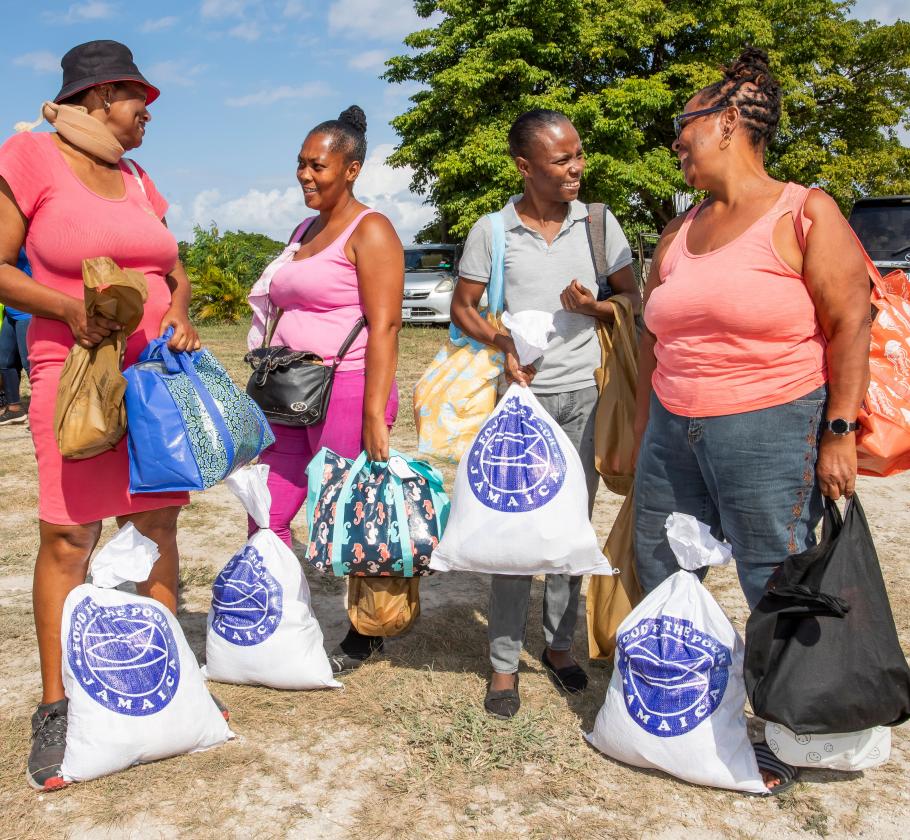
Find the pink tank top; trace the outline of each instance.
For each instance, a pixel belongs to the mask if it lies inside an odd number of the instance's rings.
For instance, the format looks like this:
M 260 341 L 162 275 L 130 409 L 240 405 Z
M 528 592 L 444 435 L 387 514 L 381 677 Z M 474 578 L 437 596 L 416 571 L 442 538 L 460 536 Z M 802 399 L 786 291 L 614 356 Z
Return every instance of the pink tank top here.
M 653 290 L 645 310 L 645 322 L 657 340 L 655 350 L 657 364 L 652 381 L 654 392 L 668 411 L 682 416 L 697 417 L 740 413 L 782 404 L 805 395 L 826 382 L 825 345 L 812 300 L 803 279 L 780 257 L 771 240 L 778 219 L 789 213 L 796 218 L 810 191 L 790 182 L 775 205 L 737 238 L 716 250 L 700 255 L 691 254 L 686 245 L 689 229 L 702 204 L 691 209 L 660 265 L 661 284 Z
M 360 298 L 356 268 L 345 255 L 345 245 L 364 216 L 377 211 L 368 208 L 361 212 L 331 244 L 313 256 L 286 263 L 276 273 L 268 290 L 272 305 L 284 310 L 272 340 L 271 345 L 285 345 L 293 349 L 314 352 L 330 363 L 358 320 L 364 313 Z M 361 331 L 339 366 L 339 370 L 364 370 L 368 328 Z

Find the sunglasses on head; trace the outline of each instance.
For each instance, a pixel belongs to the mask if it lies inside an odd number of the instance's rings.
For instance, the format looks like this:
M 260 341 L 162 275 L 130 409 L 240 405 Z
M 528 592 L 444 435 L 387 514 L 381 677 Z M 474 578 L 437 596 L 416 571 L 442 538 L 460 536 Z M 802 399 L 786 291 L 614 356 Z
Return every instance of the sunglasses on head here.
M 678 137 L 686 121 L 691 119 L 720 111 L 729 107 L 729 103 L 724 103 L 708 108 L 688 112 L 684 112 L 673 117 L 673 124 L 675 136 Z

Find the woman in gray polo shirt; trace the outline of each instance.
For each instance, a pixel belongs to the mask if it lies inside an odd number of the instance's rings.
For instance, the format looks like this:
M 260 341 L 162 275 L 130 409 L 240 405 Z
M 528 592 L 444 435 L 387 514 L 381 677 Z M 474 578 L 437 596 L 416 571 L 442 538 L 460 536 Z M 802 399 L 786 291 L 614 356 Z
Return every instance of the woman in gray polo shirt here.
M 506 311 L 538 310 L 553 313 L 556 333 L 536 367 L 520 366 L 512 338 L 495 331 L 477 311 L 491 271 L 492 237 L 490 220 L 484 216 L 473 226 L 465 245 L 451 311 L 452 321 L 468 335 L 505 353 L 505 380 L 529 387 L 579 451 L 587 479 L 590 515 L 599 479 L 594 464 L 594 412 L 598 395 L 593 374 L 600 363 L 600 348 L 595 328 L 596 320 L 613 320 L 612 306 L 597 300 L 598 288 L 585 225 L 589 210 L 577 200 L 585 159 L 578 133 L 564 114 L 539 108 L 518 117 L 508 134 L 510 153 L 524 181 L 524 192 L 502 208 L 506 238 L 504 293 Z M 532 576 L 493 575 L 489 617 L 490 654 L 493 672 L 484 704 L 489 714 L 510 719 L 520 708 L 517 671 L 526 625 Z M 574 660 L 571 651 L 582 578 L 565 575 L 546 576 L 543 623 L 546 646 L 540 658 L 555 685 L 573 694 L 587 687 L 587 676 Z M 606 230 L 608 278 L 612 292 L 629 297 L 637 314 L 642 302 L 631 267 L 632 252 L 615 218 L 608 212 Z

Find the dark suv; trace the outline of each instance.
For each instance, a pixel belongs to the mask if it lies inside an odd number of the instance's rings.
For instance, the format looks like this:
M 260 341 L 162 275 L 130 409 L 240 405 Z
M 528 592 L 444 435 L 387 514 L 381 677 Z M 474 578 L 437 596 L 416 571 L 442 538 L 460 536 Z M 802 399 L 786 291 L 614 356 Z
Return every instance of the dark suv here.
M 854 204 L 849 217 L 849 222 L 882 276 L 898 268 L 910 275 L 910 196 L 887 196 L 862 199 Z

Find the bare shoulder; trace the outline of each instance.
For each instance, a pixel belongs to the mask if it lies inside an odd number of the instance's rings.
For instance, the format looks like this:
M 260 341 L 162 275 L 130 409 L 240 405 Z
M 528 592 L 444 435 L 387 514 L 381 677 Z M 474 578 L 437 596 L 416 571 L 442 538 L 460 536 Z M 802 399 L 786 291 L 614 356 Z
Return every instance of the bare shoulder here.
M 681 228 L 685 220 L 688 211 L 685 213 L 679 214 L 667 224 L 661 234 L 655 250 L 655 259 L 662 257 L 666 250 L 673 241 Z
M 815 222 L 836 221 L 843 221 L 843 216 L 838 205 L 832 197 L 824 191 L 816 188 L 811 190 L 805 202 L 803 212 L 805 216 Z
M 402 247 L 398 235 L 389 219 L 384 214 L 377 212 L 372 212 L 362 218 L 352 236 L 352 244 L 356 247 Z

